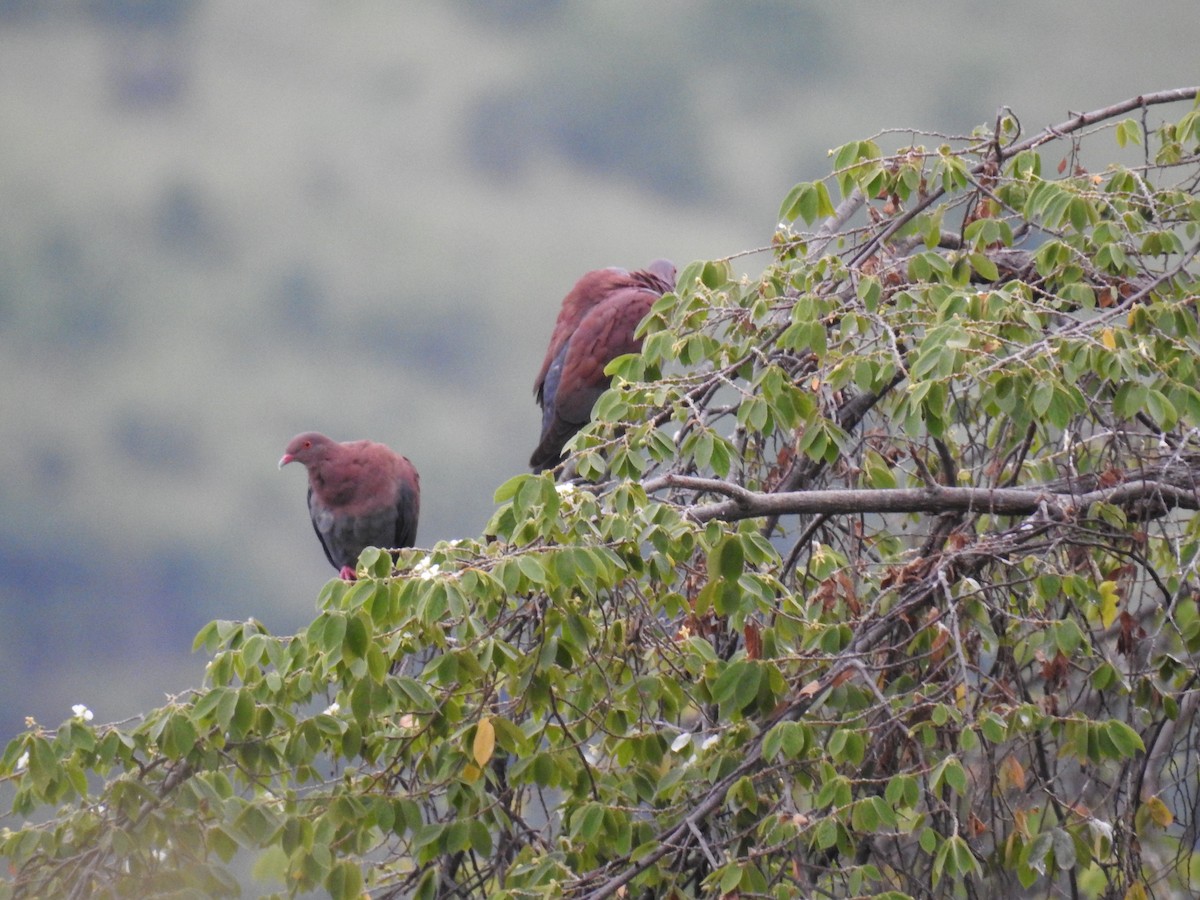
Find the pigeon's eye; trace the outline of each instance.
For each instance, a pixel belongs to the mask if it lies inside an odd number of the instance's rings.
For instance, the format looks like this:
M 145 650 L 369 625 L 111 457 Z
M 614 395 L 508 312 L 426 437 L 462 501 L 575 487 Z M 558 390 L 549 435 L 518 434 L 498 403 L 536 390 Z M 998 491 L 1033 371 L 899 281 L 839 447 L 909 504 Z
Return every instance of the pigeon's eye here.
M 304 444 L 304 448 L 306 449 L 311 448 L 313 442 L 309 441 L 305 441 Z

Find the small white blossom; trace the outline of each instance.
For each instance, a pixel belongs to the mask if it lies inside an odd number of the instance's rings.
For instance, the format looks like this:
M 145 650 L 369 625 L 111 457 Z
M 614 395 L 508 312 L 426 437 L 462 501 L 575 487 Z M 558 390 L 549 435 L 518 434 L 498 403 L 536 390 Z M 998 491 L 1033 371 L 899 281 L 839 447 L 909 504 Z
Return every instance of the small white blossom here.
M 577 486 L 571 483 L 560 483 L 562 484 L 557 484 L 555 488 L 558 495 L 564 497 L 569 496 L 577 492 Z
M 708 750 L 719 741 L 719 735 L 715 733 L 706 738 L 701 745 L 701 750 Z
M 1090 818 L 1086 820 L 1092 832 L 1092 840 L 1094 844 L 1102 842 L 1111 848 L 1114 832 L 1113 826 L 1109 823 L 1095 818 Z
M 337 715 L 340 711 L 340 704 L 335 701 L 328 706 L 324 711 L 324 714 L 331 715 Z
M 440 565 L 431 562 L 431 557 L 427 556 L 417 562 L 413 567 L 412 574 L 423 580 L 430 580 L 437 576 L 440 572 Z
M 83 720 L 84 721 L 92 721 L 94 717 L 93 712 L 84 704 L 75 704 L 72 709 L 74 716 Z
M 23 771 L 27 768 L 29 760 L 29 753 L 27 751 L 22 753 L 16 762 L 14 771 L 19 772 Z
M 683 732 L 676 737 L 670 746 L 670 748 L 673 752 L 678 753 L 690 747 L 692 739 L 692 734 L 688 732 Z

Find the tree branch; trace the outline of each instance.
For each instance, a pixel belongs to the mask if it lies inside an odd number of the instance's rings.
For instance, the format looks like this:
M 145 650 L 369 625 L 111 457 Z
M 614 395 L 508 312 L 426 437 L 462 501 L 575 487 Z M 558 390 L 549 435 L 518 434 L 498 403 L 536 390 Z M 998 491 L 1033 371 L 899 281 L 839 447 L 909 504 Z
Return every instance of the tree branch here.
M 855 188 L 836 208 L 833 215 L 826 219 L 817 231 L 813 242 L 809 249 L 807 256 L 810 260 L 817 259 L 841 229 L 865 203 L 865 198 L 860 188 Z
M 727 500 L 688 508 L 688 516 L 700 524 L 714 519 L 736 521 L 748 518 L 794 514 L 928 513 L 967 512 L 1007 515 L 1032 515 L 1044 507 L 1056 518 L 1065 518 L 1068 509 L 1083 509 L 1099 501 L 1127 508 L 1148 500 L 1164 511 L 1171 508 L 1200 509 L 1200 492 L 1167 483 L 1151 472 L 1142 472 L 1115 486 L 1082 491 L 1051 485 L 1020 489 L 1014 488 L 931 487 L 900 489 L 844 489 L 769 493 L 755 492 L 722 480 L 672 474 L 657 477 L 643 484 L 648 494 L 670 487 L 725 496 Z
M 1200 85 L 1140 95 L 1101 109 L 1079 114 L 1059 124 L 1050 126 L 1026 140 L 1001 148 L 1000 162 L 1048 142 L 1065 136 L 1086 127 L 1131 111 L 1154 105 L 1192 99 L 1200 93 Z M 942 197 L 946 192 L 943 187 L 936 187 L 910 209 L 892 219 L 889 225 L 870 239 L 855 255 L 850 264 L 851 269 L 857 267 L 910 221 Z M 972 177 L 978 177 L 989 165 L 997 162 L 994 154 L 970 169 Z

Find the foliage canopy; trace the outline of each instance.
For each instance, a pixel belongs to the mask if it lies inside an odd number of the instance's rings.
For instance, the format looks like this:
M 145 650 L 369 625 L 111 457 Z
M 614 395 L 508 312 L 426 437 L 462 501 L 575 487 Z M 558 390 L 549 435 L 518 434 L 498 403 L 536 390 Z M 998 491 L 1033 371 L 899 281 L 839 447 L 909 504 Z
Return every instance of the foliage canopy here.
M 522 474 L 501 487 L 486 535 L 400 556 L 366 550 L 357 583 L 329 582 L 312 625 L 298 635 L 273 636 L 256 620 L 211 622 L 195 641 L 211 658 L 205 685 L 128 724 L 95 726 L 80 714 L 53 730 L 35 724 L 7 745 L 0 762 L 13 802 L 0 849 L 11 865 L 0 896 L 222 896 L 240 892 L 236 870 L 258 890 L 368 896 L 999 896 L 1146 897 L 1200 887 L 1197 699 L 1200 695 L 1200 329 L 1196 256 L 1200 249 L 1200 113 L 1194 87 L 1136 98 L 1023 139 L 1011 112 L 969 137 L 923 136 L 886 155 L 879 136 L 835 149 L 831 175 L 790 191 L 761 276 L 736 279 L 731 259 L 691 264 L 646 320 L 644 353 L 613 363 L 618 385 L 598 402 L 595 423 L 574 441 L 577 484 Z M 1149 124 L 1159 103 L 1194 101 L 1179 117 Z M 1113 151 L 1133 161 L 1095 169 L 1091 159 Z

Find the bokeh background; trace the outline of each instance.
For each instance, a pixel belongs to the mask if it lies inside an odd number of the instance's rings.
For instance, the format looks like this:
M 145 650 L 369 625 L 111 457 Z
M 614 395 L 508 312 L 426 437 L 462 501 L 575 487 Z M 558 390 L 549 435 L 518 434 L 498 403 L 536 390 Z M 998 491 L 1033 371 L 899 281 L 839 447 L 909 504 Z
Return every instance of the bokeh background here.
M 421 545 L 482 532 L 497 485 L 524 469 L 539 423 L 530 390 L 562 295 L 587 268 L 723 257 L 768 245 L 780 200 L 793 184 L 828 172 L 827 149 L 890 127 L 963 134 L 1010 105 L 1027 131 L 1145 91 L 1198 83 L 1200 23 L 1193 0 L 1137 5 L 1101 0 L 859 4 L 705 0 L 404 0 L 0 0 L 0 744 L 21 729 L 26 715 L 52 727 L 83 702 L 104 722 L 127 717 L 201 681 L 204 659 L 189 652 L 193 635 L 208 619 L 257 617 L 274 631 L 292 632 L 312 618 L 319 589 L 332 575 L 307 521 L 302 469 L 275 470 L 286 441 L 302 429 L 383 441 L 411 457 L 423 476 Z M 760 271 L 764 255 L 737 258 L 740 271 Z M 911 139 L 903 132 L 880 139 L 888 150 Z

